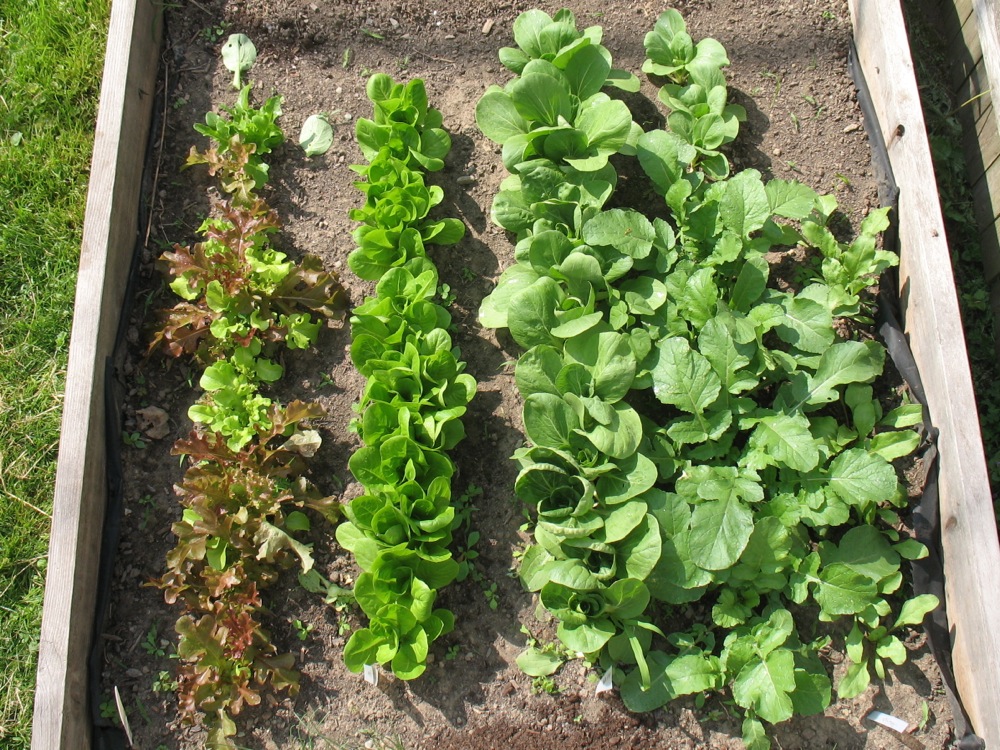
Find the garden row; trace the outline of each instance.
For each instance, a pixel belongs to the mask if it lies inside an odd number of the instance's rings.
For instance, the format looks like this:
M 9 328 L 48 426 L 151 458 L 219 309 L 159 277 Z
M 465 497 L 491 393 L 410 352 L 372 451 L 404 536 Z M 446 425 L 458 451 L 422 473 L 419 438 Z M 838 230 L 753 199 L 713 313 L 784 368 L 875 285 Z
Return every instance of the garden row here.
M 819 656 L 832 639 L 794 622 L 790 607 L 825 622 L 848 619 L 848 668 L 837 688 L 841 698 L 859 694 L 886 662 L 905 662 L 907 652 L 895 631 L 918 622 L 938 603 L 932 595 L 912 598 L 894 613 L 888 598 L 902 587 L 901 559 L 926 555 L 926 548 L 896 531 L 907 498 L 891 462 L 917 448 L 921 406 L 904 404 L 885 413 L 870 384 L 882 373 L 886 350 L 854 324 L 870 322 L 867 289 L 897 257 L 876 247 L 878 233 L 887 227 L 887 208 L 872 212 L 851 244 L 839 243 L 827 226 L 837 202 L 793 181 L 764 181 L 754 169 L 732 175 L 722 147 L 736 138 L 744 111 L 727 101 L 725 49 L 711 38 L 694 44 L 676 10 L 664 13 L 647 37 L 644 71 L 665 81 L 658 96 L 669 110 L 666 129 L 642 133 L 624 104 L 601 92 L 607 86 L 629 87 L 629 78 L 614 70 L 597 26 L 578 32 L 571 12 L 551 16 L 536 10 L 521 15 L 513 28 L 518 48 L 501 49 L 500 60 L 518 76 L 503 88 L 491 87 L 477 105 L 477 122 L 485 135 L 502 146 L 504 166 L 511 172 L 493 203 L 492 219 L 516 236 L 515 258 L 481 308 L 482 325 L 505 328 L 525 350 L 515 369 L 529 447 L 518 451 L 517 495 L 535 511 L 534 541 L 521 558 L 520 577 L 556 622 L 564 648 L 613 674 L 629 709 L 650 711 L 681 695 L 727 690 L 744 713 L 743 736 L 749 748 L 770 747 L 762 724 L 823 711 L 831 701 L 832 682 Z M 629 209 L 604 209 L 618 177 L 607 157 L 634 154 L 670 216 L 670 222 Z M 806 248 L 808 260 L 777 290 L 768 258 L 794 248 Z M 660 627 L 676 620 L 677 606 L 697 602 L 707 618 L 666 634 Z M 519 662 L 535 674 L 554 672 L 562 658 L 532 649 Z
M 347 298 L 336 277 L 324 271 L 319 257 L 307 255 L 296 264 L 271 246 L 271 237 L 279 228 L 278 216 L 257 193 L 267 180 L 268 165 L 262 158 L 285 141 L 277 122 L 282 98 L 272 96 L 259 109 L 251 106 L 249 83 L 223 117 L 211 112 L 196 129 L 213 141 L 204 153 L 192 148 L 187 165 L 206 164 L 229 198 L 213 200 L 211 213 L 198 230 L 203 239 L 192 247 L 178 246 L 162 255 L 172 290 L 184 300 L 161 313 L 161 325 L 150 348 L 163 348 L 174 357 L 188 356 L 205 367 L 198 383 L 205 393 L 187 412 L 196 427 L 189 437 L 178 441 L 172 450 L 189 464 L 176 492 L 183 507 L 182 518 L 171 527 L 179 542 L 167 555 L 167 571 L 157 582 L 168 603 L 179 602 L 185 610 L 174 626 L 179 636 L 177 690 L 180 712 L 189 719 L 204 713 L 209 747 L 230 747 L 236 728 L 233 718 L 246 705 L 258 705 L 264 685 L 296 693 L 299 679 L 291 653 L 279 654 L 263 624 L 266 608 L 260 593 L 276 582 L 281 571 L 297 563 L 305 573 L 314 565 L 310 547 L 294 535 L 310 530 L 309 508 L 332 523 L 341 516 L 337 499 L 324 496 L 306 478 L 306 460 L 319 449 L 320 434 L 304 425 L 325 413 L 318 404 L 295 401 L 283 406 L 261 393 L 261 388 L 282 378 L 281 349 L 303 350 L 314 344 L 324 320 L 342 319 Z M 236 59 L 236 84 L 249 63 Z

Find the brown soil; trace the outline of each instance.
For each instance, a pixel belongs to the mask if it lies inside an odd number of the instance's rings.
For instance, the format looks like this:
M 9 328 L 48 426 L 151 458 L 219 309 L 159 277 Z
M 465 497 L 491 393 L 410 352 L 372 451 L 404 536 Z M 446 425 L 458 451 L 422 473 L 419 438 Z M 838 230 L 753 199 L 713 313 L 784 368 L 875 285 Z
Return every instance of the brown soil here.
M 171 489 L 181 472 L 169 446 L 190 429 L 185 410 L 197 395 L 189 386 L 191 372 L 181 363 L 140 356 L 148 337 L 145 310 L 173 303 L 152 261 L 170 242 L 194 242 L 194 231 L 207 211 L 210 180 L 202 170 L 179 171 L 189 147 L 205 141 L 191 129 L 215 103 L 232 103 L 231 77 L 219 63 L 218 46 L 230 32 L 241 31 L 252 37 L 261 55 L 252 72 L 257 100 L 276 92 L 285 97 L 281 122 L 290 142 L 273 156 L 267 198 L 285 222 L 280 242 L 289 254 L 316 253 L 342 274 L 354 305 L 372 291 L 345 268 L 352 246 L 348 211 L 360 202 L 348 165 L 362 160 L 353 138 L 353 120 L 371 114 L 363 87 L 370 72 L 423 78 L 455 141 L 445 169 L 431 178 L 446 190 L 440 215 L 461 217 L 469 231 L 463 243 L 434 253 L 443 280 L 454 292 L 455 339 L 481 387 L 466 419 L 468 436 L 456 452 L 456 491 L 481 487 L 472 524 L 481 531 L 479 571 L 496 589 L 493 609 L 481 583 L 468 580 L 443 590 L 439 603 L 458 612 L 457 630 L 434 645 L 433 662 L 423 677 L 409 684 L 385 676 L 374 688 L 342 666 L 343 622 L 357 628 L 362 620 L 350 610 L 340 614 L 294 584 L 271 590 L 271 629 L 279 647 L 294 652 L 303 674 L 302 691 L 295 700 L 271 699 L 238 717 L 241 745 L 251 748 L 417 747 L 434 748 L 741 748 L 739 719 L 724 701 L 713 697 L 700 710 L 687 700 L 645 716 L 630 715 L 615 694 L 595 697 L 593 678 L 577 663 L 557 675 L 558 695 L 532 693 L 532 681 L 513 664 L 525 641 L 522 625 L 544 639 L 552 629 L 534 618 L 534 603 L 514 575 L 514 552 L 527 538 L 518 529 L 523 519 L 512 490 L 515 468 L 507 458 L 521 443 L 520 406 L 510 367 L 518 352 L 508 338 L 477 326 L 477 308 L 513 255 L 506 233 L 488 221 L 489 207 L 504 172 L 497 149 L 477 132 L 474 105 L 487 85 L 510 77 L 497 60 L 497 47 L 511 44 L 511 22 L 529 3 L 501 0 L 459 4 L 428 0 L 202 0 L 168 11 L 164 106 L 152 216 L 124 377 L 128 390 L 126 429 L 136 430 L 134 410 L 154 404 L 171 414 L 171 434 L 141 450 L 126 447 L 126 515 L 115 581 L 118 586 L 106 629 L 106 694 L 117 685 L 129 711 L 137 748 L 200 748 L 205 740 L 200 728 L 179 726 L 174 697 L 152 690 L 161 669 L 172 673 L 174 662 L 142 647 L 152 628 L 169 653 L 177 610 L 165 605 L 159 592 L 141 584 L 161 574 L 179 509 Z M 836 0 L 698 1 L 677 3 L 696 39 L 714 35 L 729 51 L 732 98 L 750 113 L 732 155 L 736 167 L 755 167 L 769 176 L 797 179 L 838 197 L 851 224 L 876 203 L 868 146 L 846 61 L 850 26 L 845 3 Z M 798 719 L 774 728 L 773 737 L 781 748 L 899 748 L 899 739 L 862 718 L 874 707 L 917 725 L 926 704 L 932 720 L 915 735 L 927 748 L 944 748 L 950 737 L 950 716 L 938 673 L 920 635 L 911 635 L 912 663 L 895 670 L 886 684 L 852 701 L 836 703 L 822 716 Z M 326 330 L 316 350 L 288 356 L 281 398 L 319 399 L 329 410 L 314 479 L 323 490 L 347 500 L 358 493 L 346 463 L 358 440 L 345 429 L 363 382 L 345 354 L 350 334 L 346 327 Z M 617 66 L 638 72 L 644 55 L 642 38 L 665 6 L 652 0 L 578 0 L 572 4 L 581 27 L 600 23 Z M 293 143 L 304 118 L 324 110 L 337 125 L 337 140 L 327 155 L 308 161 Z M 313 537 L 319 570 L 336 582 L 349 586 L 357 570 L 326 529 Z M 663 122 L 653 85 L 644 81 L 642 93 L 627 99 L 649 126 Z M 303 642 L 296 639 L 295 619 L 313 628 Z M 624 182 L 623 194 L 642 205 L 643 193 Z M 560 5 L 538 2 L 551 13 Z

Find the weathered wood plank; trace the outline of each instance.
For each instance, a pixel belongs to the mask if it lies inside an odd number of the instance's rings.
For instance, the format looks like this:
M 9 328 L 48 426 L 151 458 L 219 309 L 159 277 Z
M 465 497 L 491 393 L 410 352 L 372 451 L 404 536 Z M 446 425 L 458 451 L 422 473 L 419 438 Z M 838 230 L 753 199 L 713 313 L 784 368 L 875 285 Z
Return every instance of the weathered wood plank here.
M 997 217 L 1000 212 L 1000 162 L 995 162 L 993 166 L 973 185 L 972 196 L 981 238 L 987 238 L 998 231 Z M 991 282 L 1000 275 L 1000 257 L 996 256 L 989 252 L 988 248 L 984 246 L 983 251 L 984 272 L 987 282 Z
M 940 430 L 940 504 L 947 605 L 952 634 L 952 654 L 959 692 L 975 729 L 989 747 L 1000 746 L 1000 634 L 1000 598 L 990 595 L 1000 577 L 1000 550 L 975 405 L 949 255 L 921 108 L 901 10 L 898 3 L 849 0 L 860 60 L 869 85 L 900 193 L 899 206 L 901 256 L 900 279 L 906 329 L 926 390 L 931 417 Z
M 944 33 L 950 47 L 956 47 L 970 18 L 973 14 L 973 0 L 943 0 L 939 5 L 939 11 L 942 21 Z
M 32 750 L 89 750 L 91 729 L 86 690 L 86 657 L 93 633 L 96 582 L 107 490 L 105 463 L 104 384 L 105 359 L 112 351 L 132 252 L 135 245 L 139 195 L 160 44 L 162 5 L 152 0 L 114 0 L 112 5 L 79 267 L 56 480 L 33 721 Z

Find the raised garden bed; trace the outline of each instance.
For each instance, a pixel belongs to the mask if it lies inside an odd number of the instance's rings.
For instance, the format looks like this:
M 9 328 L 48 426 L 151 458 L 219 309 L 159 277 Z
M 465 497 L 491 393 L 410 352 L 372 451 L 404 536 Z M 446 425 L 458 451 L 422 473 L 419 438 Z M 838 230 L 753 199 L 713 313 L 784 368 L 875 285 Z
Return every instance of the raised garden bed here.
M 480 532 L 470 576 L 443 592 L 440 601 L 459 614 L 454 632 L 442 639 L 425 674 L 413 683 L 383 679 L 378 688 L 364 684 L 341 663 L 347 632 L 364 624 L 350 608 L 333 609 L 297 586 L 291 574 L 268 626 L 284 650 L 293 650 L 303 675 L 303 690 L 293 705 L 271 702 L 240 717 L 241 745 L 289 747 L 309 736 L 335 745 L 361 741 L 368 731 L 377 743 L 399 735 L 404 746 L 491 747 L 508 740 L 520 746 L 679 746 L 702 741 L 714 747 L 739 746 L 740 722 L 717 698 L 697 708 L 691 700 L 636 718 L 612 695 L 598 698 L 578 663 L 559 674 L 555 696 L 519 672 L 513 661 L 525 643 L 521 624 L 546 641 L 553 629 L 534 620 L 532 599 L 508 573 L 522 544 L 520 508 L 511 495 L 516 469 L 506 458 L 523 442 L 513 372 L 504 366 L 521 353 L 509 338 L 484 332 L 475 324 L 478 307 L 512 257 L 511 243 L 486 217 L 504 172 L 497 151 L 475 127 L 475 104 L 487 83 L 507 81 L 495 50 L 507 43 L 516 10 L 484 6 L 470 14 L 441 7 L 378 5 L 358 9 L 236 3 L 194 8 L 169 23 L 163 141 L 153 202 L 153 223 L 140 274 L 139 307 L 169 305 L 151 265 L 158 243 L 189 242 L 208 209 L 208 177 L 194 170 L 176 174 L 195 137 L 189 127 L 217 102 L 231 103 L 230 76 L 218 67 L 217 46 L 231 30 L 251 34 L 262 55 L 252 73 L 258 102 L 275 92 L 285 96 L 281 123 L 290 135 L 312 112 L 327 111 L 338 127 L 334 149 L 311 161 L 288 144 L 273 157 L 267 198 L 284 219 L 283 248 L 294 254 L 315 253 L 340 272 L 355 306 L 372 287 L 351 279 L 344 260 L 353 247 L 348 212 L 361 202 L 346 165 L 362 161 L 353 137 L 353 120 L 371 115 L 364 87 L 371 71 L 425 79 L 432 107 L 440 109 L 455 146 L 434 181 L 445 189 L 444 215 L 462 217 L 469 233 L 460 245 L 431 253 L 452 293 L 453 336 L 480 388 L 464 420 L 469 437 L 454 451 L 456 498 L 464 491 L 471 521 L 459 533 Z M 845 62 L 850 24 L 845 7 L 734 6 L 682 9 L 696 38 L 711 35 L 723 42 L 734 65 L 728 72 L 731 95 L 749 114 L 732 152 L 734 166 L 757 168 L 770 177 L 799 180 L 823 192 L 833 191 L 854 227 L 875 204 L 875 178 Z M 173 439 L 188 432 L 183 416 L 195 395 L 186 382 L 197 374 L 180 363 L 166 370 L 163 359 L 129 356 L 121 367 L 128 393 L 124 531 L 117 571 L 118 594 L 102 634 L 107 640 L 106 699 L 113 685 L 120 689 L 140 746 L 203 746 L 200 731 L 175 726 L 176 702 L 155 690 L 170 681 L 172 624 L 178 613 L 163 605 L 159 591 L 136 586 L 160 575 L 179 509 L 169 488 L 181 478 L 166 441 L 146 440 L 133 412 L 152 403 L 172 414 Z M 977 472 L 975 444 L 951 410 L 955 395 L 967 392 L 959 366 L 965 352 L 929 347 L 955 314 L 944 290 L 919 286 L 949 278 L 937 254 L 908 254 L 909 247 L 943 248 L 932 205 L 908 198 L 924 167 L 908 148 L 921 131 L 918 108 L 885 111 L 899 96 L 881 87 L 901 79 L 883 21 L 855 13 L 855 30 L 902 193 L 900 203 L 906 317 L 940 439 L 944 520 L 949 586 L 984 591 L 996 545 L 977 515 L 990 499 Z M 834 704 L 824 715 L 778 725 L 773 736 L 784 746 L 878 747 L 892 739 L 863 719 L 871 705 L 919 723 L 924 699 L 935 719 L 921 738 L 929 746 L 942 748 L 950 732 L 949 708 L 935 688 L 941 683 L 929 654 L 914 641 L 911 665 L 897 670 L 885 691 Z M 323 491 L 349 499 L 361 493 L 346 465 L 358 442 L 344 430 L 364 381 L 350 364 L 348 330 L 326 330 L 315 353 L 287 356 L 281 400 L 319 399 L 329 414 L 316 422 L 325 440 L 311 476 Z M 991 602 L 951 592 L 959 681 L 975 727 L 988 738 L 995 697 L 971 678 L 983 665 L 963 656 L 969 648 L 996 658 L 987 623 Z M 643 58 L 642 39 L 657 13 L 641 6 L 614 10 L 583 4 L 574 8 L 581 25 L 602 24 L 617 67 L 638 71 Z M 327 531 L 313 534 L 314 555 L 325 578 L 347 586 L 357 571 Z M 81 737 L 84 715 L 47 699 L 40 678 L 39 713 L 67 736 Z M 950 535 L 977 534 L 986 568 L 963 569 L 973 556 L 954 557 Z M 655 87 L 645 83 L 641 95 L 626 95 L 637 121 L 656 123 Z M 43 668 L 58 664 L 79 680 L 80 645 L 75 652 L 43 653 Z M 623 200 L 645 200 L 637 172 L 623 170 Z M 77 746 L 46 735 L 51 729 L 36 721 L 37 747 Z M 138 355 L 147 337 L 139 315 L 129 337 Z M 115 325 L 111 312 L 100 328 Z

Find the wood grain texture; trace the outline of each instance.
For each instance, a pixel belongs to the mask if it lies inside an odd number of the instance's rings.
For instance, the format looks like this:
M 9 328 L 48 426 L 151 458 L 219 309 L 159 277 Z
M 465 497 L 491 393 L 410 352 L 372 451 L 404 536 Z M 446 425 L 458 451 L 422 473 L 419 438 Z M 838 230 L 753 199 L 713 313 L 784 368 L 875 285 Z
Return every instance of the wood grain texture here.
M 105 460 L 105 431 L 120 429 L 104 423 L 104 367 L 114 344 L 132 252 L 135 246 L 139 196 L 160 45 L 162 7 L 149 0 L 113 0 L 92 161 L 70 346 L 44 602 L 33 724 L 32 750 L 89 750 L 91 728 L 86 688 L 86 658 L 93 634 L 97 571 L 107 495 Z
M 849 0 L 858 50 L 900 192 L 899 207 L 901 257 L 900 276 L 905 328 L 925 386 L 932 421 L 940 430 L 940 505 L 947 606 L 952 635 L 952 653 L 959 693 L 975 729 L 990 747 L 1000 747 L 1000 606 L 1000 598 L 993 595 L 1000 576 L 1000 552 L 990 490 L 949 255 L 913 67 L 899 2 Z

